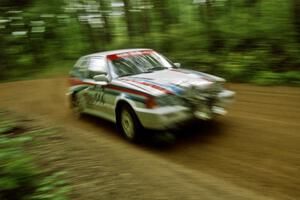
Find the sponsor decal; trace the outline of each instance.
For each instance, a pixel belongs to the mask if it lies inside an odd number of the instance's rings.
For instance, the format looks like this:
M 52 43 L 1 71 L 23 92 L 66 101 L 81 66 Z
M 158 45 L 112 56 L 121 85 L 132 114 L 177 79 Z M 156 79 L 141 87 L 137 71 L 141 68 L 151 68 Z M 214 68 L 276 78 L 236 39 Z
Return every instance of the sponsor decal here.
M 117 54 L 112 54 L 107 56 L 107 59 L 110 60 L 117 60 L 122 58 L 126 58 L 135 56 L 144 55 L 149 55 L 154 53 L 154 51 L 152 50 L 143 50 L 141 51 L 135 51 L 123 53 Z
M 145 93 L 130 89 L 119 86 L 113 85 L 106 85 L 108 86 L 104 86 L 104 88 L 111 89 L 111 90 L 115 90 L 123 92 L 135 94 L 148 97 L 149 95 Z M 96 83 L 94 83 L 86 81 L 76 78 L 71 78 L 70 77 L 69 82 L 72 86 L 85 85 L 96 85 Z
M 152 81 L 146 78 L 133 78 L 136 80 L 131 79 L 127 79 L 123 78 L 122 80 L 128 81 L 144 85 L 149 86 L 152 88 L 157 89 L 162 92 L 166 94 L 180 94 L 185 90 L 179 86 L 178 85 L 180 84 L 168 83 L 170 84 L 165 84 Z
M 151 95 L 146 93 L 131 89 L 119 86 L 113 85 L 108 85 L 104 87 L 106 88 L 122 92 L 133 94 L 146 97 L 151 97 Z
M 140 81 L 129 79 L 122 79 L 125 81 L 131 82 L 147 86 L 160 91 L 161 92 L 163 92 L 165 94 L 173 94 L 173 92 L 155 83 L 153 83 L 149 81 Z
M 177 85 L 172 83 L 168 84 L 162 84 L 155 82 L 145 79 L 144 81 L 147 82 L 158 85 L 164 88 L 168 88 L 167 89 L 172 91 L 172 93 L 174 93 L 179 94 L 183 92 L 184 90 L 178 86 L 175 86 Z
M 152 97 L 151 95 L 146 93 L 131 89 L 115 85 L 107 85 L 102 87 L 105 89 L 104 92 L 113 95 L 118 95 L 122 92 L 130 94 L 129 95 L 128 97 L 133 100 L 145 103 L 145 97 L 148 98 Z M 90 86 L 96 85 L 96 83 L 94 83 L 86 81 L 76 78 L 70 78 L 69 81 L 72 86 L 81 86 L 79 85 L 85 86 L 83 85 Z M 141 98 L 134 96 L 136 95 L 141 97 Z M 95 98 L 97 99 L 99 98 Z M 96 101 L 98 100 L 94 100 Z

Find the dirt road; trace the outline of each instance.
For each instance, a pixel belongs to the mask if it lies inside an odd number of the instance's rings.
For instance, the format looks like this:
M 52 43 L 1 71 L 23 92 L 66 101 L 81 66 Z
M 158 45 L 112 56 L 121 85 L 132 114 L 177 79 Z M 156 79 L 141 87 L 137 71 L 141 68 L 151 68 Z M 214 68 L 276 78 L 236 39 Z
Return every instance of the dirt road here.
M 93 117 L 88 117 L 79 121 L 73 117 L 68 105 L 65 94 L 67 89 L 66 79 L 55 79 L 28 81 L 0 84 L 0 107 L 21 113 L 27 116 L 37 118 L 46 123 L 64 128 L 63 136 L 65 138 L 57 148 L 57 154 L 61 154 L 60 150 L 64 150 L 64 166 L 75 175 L 77 171 L 83 174 L 79 177 L 70 177 L 76 184 L 72 199 L 239 199 L 300 199 L 300 88 L 280 87 L 263 87 L 244 85 L 228 85 L 229 88 L 237 92 L 237 97 L 227 116 L 218 118 L 213 124 L 198 124 L 192 128 L 183 130 L 173 145 L 163 149 L 148 145 L 130 145 L 119 136 L 113 124 Z

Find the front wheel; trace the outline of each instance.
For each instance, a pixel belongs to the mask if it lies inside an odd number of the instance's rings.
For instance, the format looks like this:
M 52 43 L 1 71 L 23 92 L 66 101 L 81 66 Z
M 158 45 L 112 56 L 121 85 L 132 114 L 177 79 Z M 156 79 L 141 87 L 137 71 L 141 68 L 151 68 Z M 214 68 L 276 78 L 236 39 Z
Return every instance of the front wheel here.
M 136 141 L 139 139 L 141 130 L 142 128 L 140 123 L 136 115 L 131 107 L 127 105 L 124 105 L 119 113 L 118 122 L 119 127 L 122 133 L 125 137 L 131 141 Z

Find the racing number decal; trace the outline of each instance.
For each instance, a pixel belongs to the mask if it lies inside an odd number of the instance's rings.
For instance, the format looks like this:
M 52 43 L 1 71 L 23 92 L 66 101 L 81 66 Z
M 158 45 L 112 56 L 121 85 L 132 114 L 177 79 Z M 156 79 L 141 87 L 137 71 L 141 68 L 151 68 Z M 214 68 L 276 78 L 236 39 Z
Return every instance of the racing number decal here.
M 103 103 L 103 93 L 104 89 L 102 87 L 96 86 L 94 86 L 89 88 L 87 93 L 85 93 L 85 97 L 87 102 L 87 104 L 92 105 L 99 105 Z
M 103 96 L 104 92 L 102 91 L 104 91 L 103 87 L 95 87 L 95 93 L 93 97 L 93 104 L 98 105 L 103 103 Z

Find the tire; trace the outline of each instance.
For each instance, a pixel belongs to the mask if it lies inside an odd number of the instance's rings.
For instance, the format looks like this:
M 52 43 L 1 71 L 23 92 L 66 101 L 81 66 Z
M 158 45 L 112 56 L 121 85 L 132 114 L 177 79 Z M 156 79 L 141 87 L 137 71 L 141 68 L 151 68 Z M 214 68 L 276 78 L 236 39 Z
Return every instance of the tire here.
M 123 105 L 118 113 L 117 124 L 123 136 L 127 139 L 131 141 L 136 142 L 140 139 L 141 135 L 142 127 L 134 111 L 130 106 L 125 104 L 126 105 Z
M 75 94 L 74 95 L 72 104 L 72 108 L 73 112 L 77 119 L 78 119 L 82 118 L 84 109 L 84 99 L 77 93 Z

